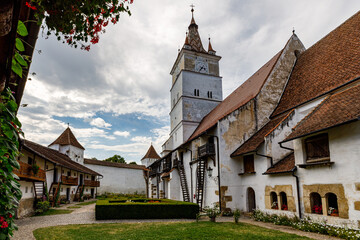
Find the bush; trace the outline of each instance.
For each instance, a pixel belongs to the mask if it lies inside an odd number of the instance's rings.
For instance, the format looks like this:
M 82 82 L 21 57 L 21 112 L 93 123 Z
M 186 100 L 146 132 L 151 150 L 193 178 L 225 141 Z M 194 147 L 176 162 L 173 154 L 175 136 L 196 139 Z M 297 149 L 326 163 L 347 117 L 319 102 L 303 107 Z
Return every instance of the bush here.
M 216 217 L 219 215 L 220 215 L 221 212 L 217 204 L 213 204 L 213 207 L 208 207 L 208 206 L 203 209 L 206 215 L 210 218 L 212 222 L 215 222 Z
M 95 212 L 97 220 L 114 219 L 160 219 L 183 218 L 196 219 L 196 215 L 199 211 L 199 207 L 197 204 L 193 203 L 176 201 L 164 199 L 141 199 L 128 200 L 123 200 L 111 199 L 109 200 L 98 200 L 96 204 Z
M 235 209 L 235 212 L 234 210 L 233 215 L 235 223 L 238 223 L 238 221 L 241 215 L 241 211 L 239 209 Z
M 36 215 L 41 214 L 49 210 L 50 208 L 50 203 L 47 201 L 43 201 L 41 202 L 41 201 L 36 204 L 36 208 L 35 213 L 38 214 Z

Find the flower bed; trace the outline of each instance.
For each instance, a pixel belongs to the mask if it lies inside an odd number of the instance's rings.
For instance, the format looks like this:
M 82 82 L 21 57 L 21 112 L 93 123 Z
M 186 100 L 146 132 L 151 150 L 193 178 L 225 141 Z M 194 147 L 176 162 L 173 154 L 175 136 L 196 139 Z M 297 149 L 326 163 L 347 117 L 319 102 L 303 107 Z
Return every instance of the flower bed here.
M 199 206 L 194 203 L 185 202 L 169 200 L 165 199 L 147 199 L 114 199 L 98 200 L 96 204 L 95 213 L 97 220 L 114 219 L 161 219 L 182 218 L 195 219 L 196 215 L 199 211 Z
M 263 212 L 259 210 L 255 210 L 253 213 L 252 218 L 257 221 L 268 222 L 275 223 L 273 224 L 280 225 L 291 226 L 291 227 L 304 231 L 318 233 L 351 240 L 360 239 L 360 230 L 339 227 L 328 224 L 326 222 L 320 223 L 311 221 L 311 218 L 300 219 L 295 216 L 291 218 L 285 215 L 268 214 Z

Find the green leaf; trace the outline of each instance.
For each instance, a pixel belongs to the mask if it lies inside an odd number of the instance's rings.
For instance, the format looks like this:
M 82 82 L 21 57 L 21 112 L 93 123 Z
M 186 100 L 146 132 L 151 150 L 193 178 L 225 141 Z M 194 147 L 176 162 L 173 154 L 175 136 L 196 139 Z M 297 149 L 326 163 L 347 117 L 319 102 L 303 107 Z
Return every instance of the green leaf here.
M 22 69 L 19 63 L 14 60 L 16 59 L 13 59 L 12 62 L 12 71 L 16 73 L 18 76 L 22 77 Z
M 16 52 L 15 54 L 15 58 L 17 61 L 19 63 L 23 66 L 28 67 L 28 64 L 27 63 L 22 56 L 21 54 L 20 56 L 20 54 Z
M 16 38 L 15 45 L 17 50 L 18 49 L 20 51 L 24 51 L 25 49 L 23 44 L 21 40 L 22 39 Z
M 16 112 L 16 111 L 18 107 L 15 101 L 10 101 L 9 100 L 8 105 L 11 111 Z
M 21 36 L 27 36 L 28 34 L 27 28 L 26 27 L 23 22 L 19 20 L 18 22 L 17 33 Z

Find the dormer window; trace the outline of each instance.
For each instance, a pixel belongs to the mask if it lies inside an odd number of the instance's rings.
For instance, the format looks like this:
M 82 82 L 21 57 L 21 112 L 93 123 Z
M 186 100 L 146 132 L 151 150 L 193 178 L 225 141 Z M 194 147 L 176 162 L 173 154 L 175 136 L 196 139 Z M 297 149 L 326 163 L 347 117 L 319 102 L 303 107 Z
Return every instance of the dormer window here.
M 305 141 L 306 160 L 307 162 L 328 161 L 330 160 L 329 143 L 328 138 L 328 134 L 326 133 L 307 138 Z

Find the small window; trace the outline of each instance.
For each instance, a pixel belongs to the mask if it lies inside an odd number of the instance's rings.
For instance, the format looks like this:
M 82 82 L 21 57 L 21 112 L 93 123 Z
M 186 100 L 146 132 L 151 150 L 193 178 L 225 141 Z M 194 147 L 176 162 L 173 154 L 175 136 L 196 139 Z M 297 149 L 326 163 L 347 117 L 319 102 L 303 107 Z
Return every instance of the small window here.
M 253 173 L 255 172 L 254 167 L 254 155 L 247 155 L 243 157 L 244 165 L 244 173 Z
M 74 176 L 76 176 L 76 173 L 74 173 Z
M 199 96 L 199 89 L 194 89 L 194 96 Z
M 277 194 L 275 192 L 271 192 L 270 194 L 271 208 L 272 209 L 278 210 L 280 208 L 278 207 Z
M 62 187 L 60 191 L 63 192 L 63 188 Z
M 28 193 L 28 187 L 26 185 L 25 189 L 25 193 Z
M 280 192 L 281 210 L 283 210 L 287 211 L 288 209 L 287 196 L 285 192 Z
M 69 170 L 67 173 L 67 176 L 71 176 L 71 172 Z
M 212 98 L 212 91 L 209 91 L 207 92 L 208 98 Z
M 88 189 L 86 189 L 86 192 L 88 192 Z
M 199 89 L 197 89 L 197 96 L 199 96 Z
M 336 194 L 332 193 L 328 193 L 325 195 L 328 207 L 327 212 L 328 215 L 331 216 L 339 216 L 338 205 L 337 197 Z
M 319 193 L 314 192 L 310 194 L 310 199 L 311 209 L 312 213 L 317 214 L 321 214 L 323 213 L 321 197 Z
M 33 158 L 29 157 L 28 158 L 28 163 L 29 165 L 33 165 Z
M 305 144 L 307 160 L 308 162 L 329 160 L 330 155 L 329 151 L 329 147 L 328 134 L 324 133 L 326 134 L 322 134 L 312 137 L 308 138 L 305 140 Z
M 30 188 L 30 193 L 33 193 L 33 187 Z

